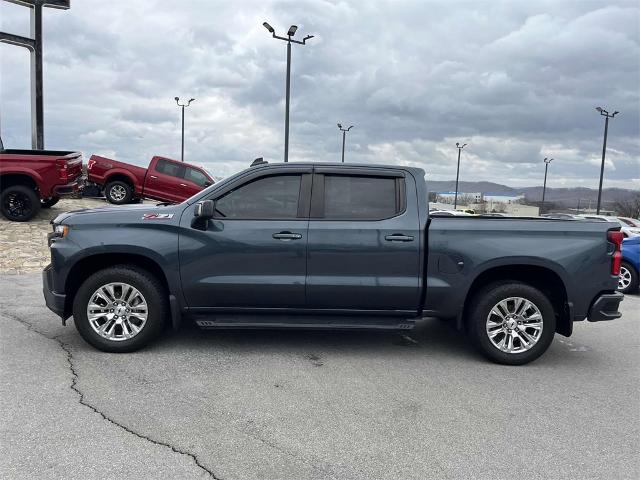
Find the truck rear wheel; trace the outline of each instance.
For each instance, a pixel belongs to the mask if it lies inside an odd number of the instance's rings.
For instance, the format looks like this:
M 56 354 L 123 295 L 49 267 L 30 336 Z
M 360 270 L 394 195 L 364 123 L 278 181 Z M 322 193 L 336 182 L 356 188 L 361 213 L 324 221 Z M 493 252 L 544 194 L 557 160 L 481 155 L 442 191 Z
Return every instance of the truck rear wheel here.
M 31 220 L 39 212 L 41 207 L 40 200 L 34 189 L 24 185 L 12 185 L 3 189 L 0 195 L 0 209 L 4 217 L 11 221 L 24 222 Z
M 81 336 L 90 344 L 100 350 L 108 352 L 128 352 L 135 351 L 147 345 L 159 335 L 163 329 L 168 310 L 168 302 L 165 289 L 155 277 L 143 269 L 126 265 L 120 265 L 96 272 L 83 282 L 74 298 L 73 311 L 74 323 Z
M 554 308 L 547 296 L 537 289 L 529 285 L 515 281 L 490 284 L 475 295 L 468 311 L 467 326 L 471 340 L 481 353 L 494 362 L 509 365 L 521 365 L 535 360 L 547 350 L 554 338 L 556 322 Z
M 110 203 L 118 205 L 130 203 L 133 197 L 133 189 L 130 184 L 120 180 L 116 180 L 108 183 L 105 188 L 105 194 L 106 198 Z

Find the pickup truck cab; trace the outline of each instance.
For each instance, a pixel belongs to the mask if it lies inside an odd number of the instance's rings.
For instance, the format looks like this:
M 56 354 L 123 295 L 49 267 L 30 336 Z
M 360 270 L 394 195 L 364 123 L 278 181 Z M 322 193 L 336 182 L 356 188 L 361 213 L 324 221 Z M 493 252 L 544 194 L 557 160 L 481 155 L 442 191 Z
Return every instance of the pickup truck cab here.
M 423 317 L 437 317 L 452 321 L 460 331 L 466 330 L 477 349 L 496 362 L 521 365 L 538 357 L 548 348 L 556 332 L 569 337 L 574 321 L 598 321 L 619 318 L 618 305 L 624 296 L 616 291 L 620 266 L 621 227 L 604 222 L 468 217 L 429 218 L 427 188 L 422 169 L 397 166 L 291 163 L 271 165 L 260 164 L 220 182 L 176 206 L 132 206 L 116 210 L 108 208 L 67 213 L 55 219 L 50 237 L 51 263 L 43 272 L 46 305 L 64 320 L 73 314 L 75 326 L 86 341 L 100 349 L 113 352 L 133 351 L 149 343 L 169 323 L 175 328 L 186 318 L 205 328 L 410 329 Z
M 82 156 L 80 152 L 65 151 L 5 149 L 0 138 L 0 210 L 5 218 L 12 221 L 24 222 L 30 220 L 43 208 L 48 208 L 57 203 L 62 196 L 77 193 L 81 188 L 82 164 Z
M 87 168 L 89 181 L 95 183 L 104 189 L 106 199 L 112 204 L 122 204 L 131 203 L 137 199 L 144 197 L 174 203 L 183 201 L 215 182 L 212 178 L 203 168 L 178 161 L 158 156 L 152 158 L 147 169 L 92 154 L 89 160 Z

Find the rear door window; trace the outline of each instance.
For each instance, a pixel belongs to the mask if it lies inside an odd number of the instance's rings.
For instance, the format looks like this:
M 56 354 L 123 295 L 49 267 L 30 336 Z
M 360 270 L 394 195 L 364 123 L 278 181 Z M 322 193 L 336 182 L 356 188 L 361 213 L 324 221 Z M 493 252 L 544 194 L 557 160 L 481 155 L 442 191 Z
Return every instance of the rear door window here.
M 405 180 L 400 178 L 369 176 L 343 175 L 332 175 L 326 174 L 324 178 L 324 219 L 364 220 L 379 220 L 392 217 L 400 213 L 404 207 L 400 192 L 399 184 Z
M 156 167 L 156 171 L 163 174 L 175 177 L 182 178 L 182 171 L 185 167 L 164 159 L 162 159 L 157 162 Z

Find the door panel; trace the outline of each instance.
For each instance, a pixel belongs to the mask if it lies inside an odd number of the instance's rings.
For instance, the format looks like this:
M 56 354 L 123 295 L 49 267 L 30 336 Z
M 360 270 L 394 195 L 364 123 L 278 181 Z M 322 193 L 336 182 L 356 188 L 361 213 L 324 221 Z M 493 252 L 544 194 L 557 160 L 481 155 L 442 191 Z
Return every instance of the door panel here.
M 241 308 L 282 307 L 303 307 L 305 302 L 306 253 L 308 220 L 265 221 L 255 220 L 211 220 L 207 231 L 190 229 L 190 217 L 186 213 L 183 217 L 183 234 L 180 239 L 180 255 L 182 284 L 187 303 L 191 307 L 236 307 Z M 300 235 L 297 239 L 279 239 L 272 236 L 284 232 Z
M 160 159 L 156 164 L 156 169 L 149 169 L 145 178 L 145 195 L 150 197 L 172 201 L 179 202 L 187 198 L 182 190 L 179 183 L 184 183 L 183 174 L 185 167 L 175 162 L 164 159 Z
M 300 204 L 309 200 L 308 193 L 300 193 L 310 189 L 310 167 L 307 174 L 261 176 L 241 183 L 215 199 L 217 218 L 209 221 L 207 231 L 191 228 L 194 205 L 187 209 L 181 218 L 180 255 L 180 271 L 185 299 L 190 308 L 232 307 L 237 309 L 256 308 L 302 308 L 305 304 L 306 260 L 308 213 Z
M 336 181 L 316 181 L 322 175 L 315 175 L 311 217 L 315 214 L 345 217 L 351 220 L 310 219 L 307 268 L 307 303 L 309 308 L 418 311 L 420 287 L 420 231 L 413 178 L 397 179 L 390 182 L 366 181 L 346 182 L 341 178 Z M 374 198 L 369 198 L 365 189 L 375 187 Z M 317 193 L 324 191 L 324 202 L 316 197 Z M 372 218 L 394 214 L 391 218 L 376 220 Z M 357 217 L 369 217 L 363 221 Z M 397 188 L 391 191 L 394 182 Z

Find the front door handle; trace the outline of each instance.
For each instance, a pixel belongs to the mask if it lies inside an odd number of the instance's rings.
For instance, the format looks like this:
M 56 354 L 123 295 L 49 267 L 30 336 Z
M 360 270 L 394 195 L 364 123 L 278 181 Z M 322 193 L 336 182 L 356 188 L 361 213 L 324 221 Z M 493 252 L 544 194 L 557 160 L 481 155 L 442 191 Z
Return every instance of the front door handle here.
M 286 231 L 282 231 L 284 232 L 275 233 L 271 236 L 275 239 L 284 240 L 286 240 L 284 241 L 301 239 L 302 235 L 298 233 L 294 233 Z
M 178 184 L 182 187 L 187 187 L 187 185 L 183 183 Z
M 391 235 L 386 235 L 385 238 L 386 241 L 410 242 L 414 240 L 414 237 L 412 236 L 400 234 L 393 234 Z
M 153 179 L 157 179 L 158 177 L 154 175 L 150 175 L 150 178 Z

